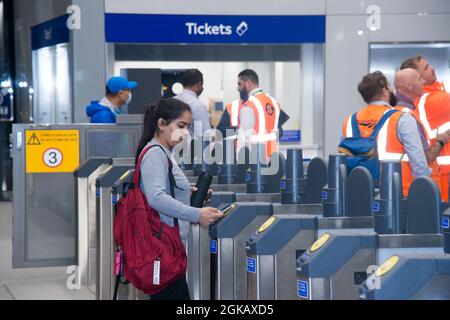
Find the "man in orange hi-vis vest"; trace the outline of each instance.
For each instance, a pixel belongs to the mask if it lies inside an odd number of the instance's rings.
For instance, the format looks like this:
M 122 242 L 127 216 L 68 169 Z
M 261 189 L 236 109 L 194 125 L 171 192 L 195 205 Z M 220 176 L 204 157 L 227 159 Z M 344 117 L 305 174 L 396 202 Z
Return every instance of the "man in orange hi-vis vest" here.
M 229 128 L 232 132 L 238 129 L 239 125 L 239 113 L 243 105 L 242 100 L 240 99 L 236 99 L 231 103 L 227 104 L 219 122 L 217 129 L 221 131 L 224 138 L 228 137 L 227 136 L 227 131 Z M 236 133 L 228 133 L 233 135 Z
M 447 89 L 443 83 L 438 81 L 434 69 L 424 57 L 418 55 L 404 61 L 401 65 L 400 69 L 411 68 L 417 70 L 421 75 L 424 81 L 423 96 L 414 103 L 418 106 L 417 113 L 428 132 L 432 142 L 436 141 L 436 135 L 450 129 L 450 98 L 449 93 L 445 90 Z M 437 162 L 439 166 L 441 183 L 440 187 L 443 200 L 448 199 L 449 188 L 450 164 L 450 145 L 446 145 L 442 149 L 439 156 L 437 158 Z M 422 114 L 420 116 L 420 110 L 422 110 Z
M 257 73 L 249 68 L 239 73 L 238 78 L 238 90 L 240 93 L 241 99 L 244 103 L 239 113 L 239 124 L 238 141 L 245 141 L 247 144 L 262 143 L 266 145 L 266 153 L 268 159 L 273 152 L 278 150 L 278 137 L 279 121 L 281 112 L 281 108 L 277 100 L 259 88 L 259 81 Z
M 401 160 L 403 194 L 407 196 L 411 184 L 414 179 L 421 176 L 430 176 L 432 171 L 428 166 L 424 150 L 416 120 L 410 113 L 404 112 L 395 112 L 387 119 L 379 132 L 377 139 L 377 151 L 379 160 Z M 380 71 L 376 71 L 365 76 L 358 85 L 358 90 L 367 105 L 357 112 L 356 118 L 361 137 L 369 137 L 377 123 L 379 122 L 385 113 L 393 109 L 392 104 L 394 95 L 385 76 Z M 353 133 L 351 121 L 351 115 L 343 122 L 343 134 L 344 138 L 353 137 Z
M 417 121 L 420 135 L 425 149 L 425 154 L 429 165 L 432 170 L 432 178 L 438 186 L 441 192 L 441 197 L 443 201 L 448 201 L 448 194 L 447 190 L 443 189 L 441 183 L 441 176 L 439 167 L 436 160 L 443 147 L 448 141 L 448 131 L 437 135 L 432 145 L 431 140 L 421 121 L 414 102 L 422 96 L 423 92 L 423 80 L 419 72 L 411 68 L 407 68 L 397 72 L 395 76 L 395 84 L 398 102 L 396 108 L 402 111 L 411 113 Z

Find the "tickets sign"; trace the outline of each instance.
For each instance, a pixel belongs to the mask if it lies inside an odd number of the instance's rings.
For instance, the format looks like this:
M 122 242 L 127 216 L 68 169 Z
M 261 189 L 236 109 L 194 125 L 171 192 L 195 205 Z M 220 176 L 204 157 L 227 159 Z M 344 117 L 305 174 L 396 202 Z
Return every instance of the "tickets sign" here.
M 26 173 L 45 173 L 68 172 L 73 172 L 79 165 L 79 130 L 26 130 Z

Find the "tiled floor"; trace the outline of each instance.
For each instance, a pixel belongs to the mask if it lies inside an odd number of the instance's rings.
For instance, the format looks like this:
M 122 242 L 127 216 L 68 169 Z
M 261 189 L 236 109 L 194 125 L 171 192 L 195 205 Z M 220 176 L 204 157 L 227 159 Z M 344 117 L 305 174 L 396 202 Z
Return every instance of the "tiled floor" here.
M 66 274 L 66 267 L 32 268 L 16 269 L 12 269 L 12 202 L 0 202 L 0 300 L 9 300 L 13 299 L 22 300 L 33 300 L 37 299 L 42 300 L 94 300 L 95 296 L 92 291 L 85 287 L 78 290 L 69 290 L 66 285 L 68 274 Z

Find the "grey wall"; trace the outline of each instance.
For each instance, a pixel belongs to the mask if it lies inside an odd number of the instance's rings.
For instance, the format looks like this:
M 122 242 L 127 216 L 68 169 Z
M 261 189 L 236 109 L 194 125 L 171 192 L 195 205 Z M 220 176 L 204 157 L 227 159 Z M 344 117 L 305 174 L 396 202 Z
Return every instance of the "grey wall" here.
M 99 100 L 104 96 L 107 70 L 106 69 L 107 53 L 104 35 L 104 1 L 96 0 L 72 0 L 73 4 L 80 6 L 81 12 L 81 30 L 72 30 L 73 64 L 74 72 L 73 89 L 74 95 L 73 99 L 74 115 L 74 122 L 79 123 L 90 122 L 85 113 L 85 106 L 92 100 Z
M 25 78 L 30 85 L 32 85 L 32 62 L 31 39 L 31 27 L 54 18 L 64 15 L 70 2 L 69 0 L 37 0 L 33 1 L 27 0 L 14 0 L 14 17 L 15 39 L 16 75 L 16 81 L 20 80 L 21 76 Z M 30 112 L 31 108 L 29 98 L 29 88 L 18 88 L 16 85 L 15 92 L 16 105 L 18 109 L 17 122 L 30 122 Z

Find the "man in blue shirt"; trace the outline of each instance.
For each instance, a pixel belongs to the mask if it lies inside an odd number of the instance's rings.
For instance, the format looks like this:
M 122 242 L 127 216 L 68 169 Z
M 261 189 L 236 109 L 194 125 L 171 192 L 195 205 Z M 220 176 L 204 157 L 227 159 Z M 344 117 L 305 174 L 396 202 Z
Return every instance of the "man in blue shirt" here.
M 116 115 L 120 113 L 120 109 L 122 106 L 130 103 L 132 98 L 131 89 L 137 88 L 137 82 L 129 82 L 125 77 L 111 77 L 106 84 L 106 93 L 104 98 L 99 101 L 92 101 L 91 104 L 86 107 L 86 113 L 90 118 L 90 123 L 116 123 Z
M 178 95 L 174 97 L 188 104 L 191 109 L 192 115 L 192 123 L 189 129 L 191 137 L 198 136 L 203 136 L 207 130 L 211 129 L 210 123 L 210 119 L 207 107 L 198 97 L 200 96 L 203 91 L 203 74 L 197 69 L 188 69 L 183 74 L 182 79 L 184 90 Z

